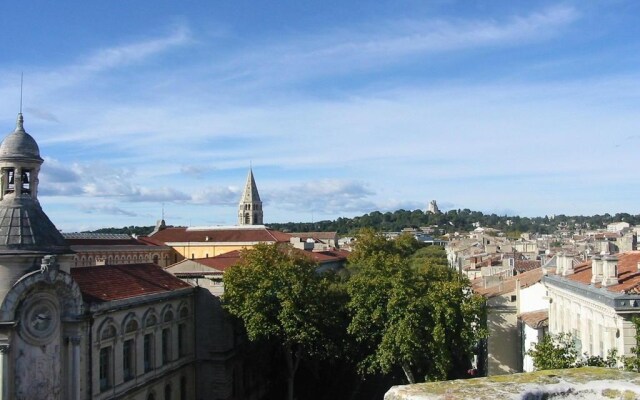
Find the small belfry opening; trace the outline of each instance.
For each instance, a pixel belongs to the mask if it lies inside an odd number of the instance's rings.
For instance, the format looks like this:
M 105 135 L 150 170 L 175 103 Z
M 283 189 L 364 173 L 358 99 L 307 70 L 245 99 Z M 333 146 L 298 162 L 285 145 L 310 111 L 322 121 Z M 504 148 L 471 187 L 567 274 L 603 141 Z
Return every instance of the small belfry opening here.
M 3 192 L 4 195 L 16 192 L 15 191 L 15 168 L 5 168 L 2 170 Z
M 32 171 L 29 169 L 3 168 L 2 171 L 2 191 L 3 195 L 11 194 L 11 193 L 31 195 L 32 191 Z
M 22 171 L 21 178 L 21 193 L 30 195 L 31 193 L 31 171 L 27 169 L 23 169 Z

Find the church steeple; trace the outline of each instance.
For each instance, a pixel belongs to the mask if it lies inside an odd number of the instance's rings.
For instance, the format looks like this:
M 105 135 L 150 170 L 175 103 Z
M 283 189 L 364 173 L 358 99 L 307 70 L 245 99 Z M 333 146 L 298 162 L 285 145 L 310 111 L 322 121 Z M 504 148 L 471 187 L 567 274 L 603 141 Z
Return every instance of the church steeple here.
M 238 225 L 263 225 L 263 215 L 262 204 L 252 170 L 250 167 L 243 193 L 240 200 L 238 214 Z

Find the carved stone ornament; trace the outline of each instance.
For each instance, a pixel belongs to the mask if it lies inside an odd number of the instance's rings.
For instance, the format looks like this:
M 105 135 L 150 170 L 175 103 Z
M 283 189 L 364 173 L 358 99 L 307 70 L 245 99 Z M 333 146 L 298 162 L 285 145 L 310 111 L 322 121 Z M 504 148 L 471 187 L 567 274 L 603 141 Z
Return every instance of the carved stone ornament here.
M 30 297 L 23 303 L 20 321 L 20 327 L 19 331 L 24 340 L 35 345 L 42 345 L 48 343 L 58 331 L 60 318 L 57 299 L 53 296 L 46 293 L 40 293 Z

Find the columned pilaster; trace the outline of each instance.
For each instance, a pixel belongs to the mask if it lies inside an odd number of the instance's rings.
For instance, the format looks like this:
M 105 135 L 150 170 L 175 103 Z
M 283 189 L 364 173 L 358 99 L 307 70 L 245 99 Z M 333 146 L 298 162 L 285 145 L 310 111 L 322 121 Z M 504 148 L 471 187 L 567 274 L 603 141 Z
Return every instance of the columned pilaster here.
M 1 376 L 0 387 L 0 392 L 1 400 L 6 400 L 10 399 L 9 394 L 10 386 L 10 378 L 9 357 L 10 345 L 6 344 L 0 344 L 0 372 Z
M 80 400 L 80 348 L 81 338 L 78 336 L 71 336 L 68 338 L 68 342 L 71 349 L 71 367 L 69 377 L 69 399 L 74 400 Z

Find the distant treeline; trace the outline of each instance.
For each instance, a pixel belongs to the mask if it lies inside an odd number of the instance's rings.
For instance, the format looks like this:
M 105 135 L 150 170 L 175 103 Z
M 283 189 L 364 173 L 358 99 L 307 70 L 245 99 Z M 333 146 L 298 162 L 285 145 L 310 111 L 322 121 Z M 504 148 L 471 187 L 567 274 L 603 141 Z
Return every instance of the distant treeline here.
M 418 228 L 429 226 L 437 226 L 434 234 L 441 234 L 458 231 L 469 231 L 475 228 L 474 224 L 499 230 L 515 237 L 524 232 L 539 233 L 552 233 L 560 229 L 568 229 L 572 230 L 604 228 L 608 223 L 624 221 L 633 225 L 640 224 L 640 215 L 633 215 L 626 213 L 609 214 L 588 216 L 572 216 L 560 215 L 540 217 L 501 216 L 494 214 L 485 214 L 467 209 L 459 209 L 437 214 L 416 210 L 412 211 L 402 210 L 382 213 L 377 211 L 352 218 L 341 218 L 310 223 L 300 222 L 274 223 L 266 224 L 272 229 L 288 232 L 336 231 L 340 234 L 345 235 L 353 234 L 362 228 L 369 227 L 381 231 L 398 231 L 408 227 Z M 141 235 L 147 235 L 153 231 L 154 226 L 129 226 L 121 228 L 105 228 L 92 231 L 96 233 L 121 233 Z
M 560 215 L 540 217 L 501 216 L 494 214 L 485 214 L 467 209 L 458 209 L 436 214 L 416 210 L 412 211 L 402 210 L 382 213 L 377 211 L 353 218 L 339 218 L 332 221 L 328 220 L 311 223 L 273 223 L 268 225 L 272 228 L 286 232 L 335 231 L 341 234 L 351 234 L 362 228 L 369 227 L 382 231 L 398 231 L 408 227 L 418 228 L 437 225 L 436 234 L 459 231 L 469 231 L 475 229 L 474 224 L 495 229 L 516 236 L 523 232 L 540 233 L 551 233 L 563 228 L 574 229 L 595 229 L 605 227 L 607 223 L 624 221 L 634 225 L 640 222 L 640 215 L 631 215 L 627 213 L 623 213 L 588 216 L 572 216 Z
M 146 235 L 150 234 L 153 230 L 155 226 L 126 226 L 121 228 L 113 228 L 115 227 L 107 228 L 103 228 L 89 232 L 95 233 L 116 234 L 126 234 L 140 236 Z

